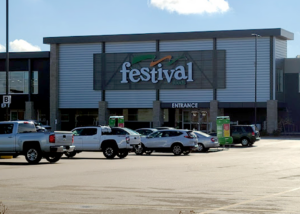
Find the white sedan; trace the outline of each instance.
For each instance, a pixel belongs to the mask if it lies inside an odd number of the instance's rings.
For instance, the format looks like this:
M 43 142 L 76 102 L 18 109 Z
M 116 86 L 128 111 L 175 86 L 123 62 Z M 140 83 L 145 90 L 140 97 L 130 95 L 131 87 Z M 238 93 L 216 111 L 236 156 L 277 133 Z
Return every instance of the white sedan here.
M 206 152 L 207 151 L 211 148 L 216 148 L 220 146 L 218 140 L 216 136 L 212 136 L 200 131 L 192 131 L 197 135 L 198 141 L 198 147 L 196 151 L 202 152 Z

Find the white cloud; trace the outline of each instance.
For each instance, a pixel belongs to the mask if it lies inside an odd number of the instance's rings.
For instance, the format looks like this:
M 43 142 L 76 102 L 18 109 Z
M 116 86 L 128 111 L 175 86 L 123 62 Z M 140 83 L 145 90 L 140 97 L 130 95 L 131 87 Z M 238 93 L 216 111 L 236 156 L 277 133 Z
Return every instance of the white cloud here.
M 0 44 L 0 52 L 5 52 L 6 50 L 5 46 L 4 46 Z
M 150 4 L 162 10 L 166 10 L 170 12 L 177 12 L 178 14 L 182 14 L 186 15 L 191 14 L 215 13 L 223 13 L 229 10 L 230 8 L 228 2 L 225 0 L 150 0 Z
M 41 51 L 40 47 L 39 46 L 35 46 L 31 44 L 24 40 L 21 39 L 17 39 L 15 40 L 9 44 L 10 48 L 10 52 L 22 52 L 37 51 Z

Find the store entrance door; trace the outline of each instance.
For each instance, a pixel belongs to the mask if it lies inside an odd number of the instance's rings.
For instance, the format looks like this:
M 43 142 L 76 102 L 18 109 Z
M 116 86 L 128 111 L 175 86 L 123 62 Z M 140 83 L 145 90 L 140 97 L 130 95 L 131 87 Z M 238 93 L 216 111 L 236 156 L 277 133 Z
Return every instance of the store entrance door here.
M 182 127 L 183 129 L 196 130 L 200 130 L 201 121 L 200 116 L 200 112 L 197 110 L 184 110 L 182 115 L 183 127 Z
M 208 132 L 209 128 L 208 118 L 207 113 L 206 111 L 194 110 L 183 110 L 182 117 L 182 129 L 196 130 L 201 131 Z

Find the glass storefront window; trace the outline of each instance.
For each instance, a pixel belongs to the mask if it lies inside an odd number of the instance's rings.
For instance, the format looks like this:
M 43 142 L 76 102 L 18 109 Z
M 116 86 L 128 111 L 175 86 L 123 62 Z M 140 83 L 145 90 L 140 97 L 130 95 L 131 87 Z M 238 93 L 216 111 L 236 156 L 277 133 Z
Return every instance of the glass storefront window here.
M 31 90 L 32 94 L 38 94 L 38 71 L 33 71 L 32 73 L 31 86 Z
M 9 72 L 9 77 L 8 81 L 9 85 L 9 94 L 28 94 L 29 75 L 27 71 L 16 71 L 14 72 Z M 6 94 L 6 72 L 0 72 L 0 93 L 2 94 Z
M 190 122 L 190 112 L 189 111 L 185 111 L 183 112 L 184 116 L 184 120 L 183 118 L 184 121 L 182 122 Z

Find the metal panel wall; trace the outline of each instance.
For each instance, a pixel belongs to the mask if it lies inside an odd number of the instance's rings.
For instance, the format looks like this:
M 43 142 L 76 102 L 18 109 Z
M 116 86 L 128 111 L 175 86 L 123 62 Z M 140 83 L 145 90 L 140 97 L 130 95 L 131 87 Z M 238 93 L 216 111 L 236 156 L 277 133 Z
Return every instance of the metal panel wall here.
M 184 51 L 203 50 L 213 50 L 213 39 L 206 39 L 204 40 L 188 40 L 170 41 L 160 41 L 159 43 L 159 47 L 160 51 Z
M 163 102 L 209 102 L 214 99 L 213 98 L 213 90 L 201 89 L 186 89 L 182 90 L 160 90 L 160 100 Z M 190 40 L 168 41 L 160 41 L 159 44 L 159 50 L 162 51 L 182 51 L 205 50 L 213 50 L 213 39 L 206 39 L 204 40 Z
M 105 52 L 108 53 L 122 53 L 141 52 L 155 52 L 156 50 L 156 42 L 154 41 L 144 41 L 142 42 L 122 42 L 106 43 Z
M 284 59 L 285 58 L 287 58 L 287 42 L 286 40 L 282 40 L 277 38 L 275 38 L 275 52 L 276 66 L 277 70 L 279 68 L 283 69 Z
M 101 91 L 93 91 L 93 53 L 101 53 L 101 44 L 63 44 L 59 46 L 59 108 L 98 108 L 99 105 L 98 102 L 101 101 Z
M 213 101 L 213 90 L 207 89 L 197 90 L 199 89 L 184 89 L 182 90 L 160 90 L 160 100 L 163 102 L 210 102 L 212 99 Z
M 219 89 L 217 92 L 217 99 L 221 102 L 255 102 L 255 37 L 251 37 L 247 38 L 239 38 L 217 39 L 217 50 L 226 50 L 227 61 L 226 70 L 226 81 L 227 89 Z M 257 102 L 265 102 L 270 99 L 270 37 L 259 37 L 257 43 L 257 92 Z
M 125 90 L 121 91 L 111 90 L 110 91 L 106 91 L 106 100 L 108 103 L 108 108 L 153 108 L 153 101 L 155 101 L 156 97 L 156 92 L 153 90 Z
M 108 103 L 108 108 L 153 108 L 153 102 L 156 98 L 156 90 L 126 90 L 118 91 L 106 90 L 106 100 Z M 156 52 L 156 41 L 144 41 L 142 42 L 124 42 L 106 43 L 106 53 L 122 53 L 143 52 Z

